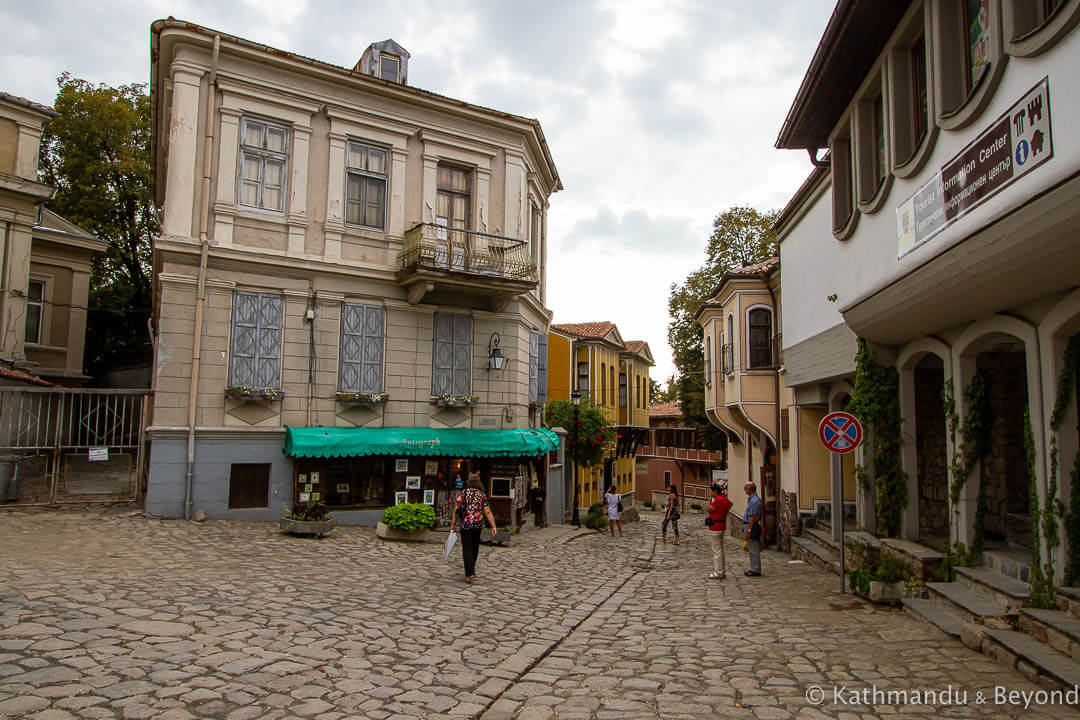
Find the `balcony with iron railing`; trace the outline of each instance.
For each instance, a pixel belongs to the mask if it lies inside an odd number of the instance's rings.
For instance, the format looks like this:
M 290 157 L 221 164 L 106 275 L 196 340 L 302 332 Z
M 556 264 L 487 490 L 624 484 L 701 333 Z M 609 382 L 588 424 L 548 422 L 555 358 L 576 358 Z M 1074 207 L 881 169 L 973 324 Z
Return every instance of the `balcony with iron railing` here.
M 432 223 L 419 223 L 405 233 L 405 246 L 399 255 L 398 283 L 408 290 L 410 303 L 420 302 L 453 303 L 455 297 L 485 298 L 494 306 L 535 289 L 538 285 L 538 270 L 527 241 L 479 231 L 447 227 Z

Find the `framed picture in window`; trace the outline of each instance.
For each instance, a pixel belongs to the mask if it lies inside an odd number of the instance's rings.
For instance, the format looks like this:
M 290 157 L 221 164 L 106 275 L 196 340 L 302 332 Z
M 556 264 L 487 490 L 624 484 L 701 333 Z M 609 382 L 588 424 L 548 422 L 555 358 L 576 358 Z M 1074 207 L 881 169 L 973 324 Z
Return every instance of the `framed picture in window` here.
M 336 483 L 336 492 L 339 494 L 349 494 L 349 485 L 346 483 Z
M 406 490 L 418 489 L 417 490 L 421 488 L 421 480 L 420 476 L 406 476 Z
M 429 460 L 425 462 L 425 475 L 436 475 L 438 471 L 438 461 Z
M 304 485 L 308 482 L 308 478 L 307 474 L 297 474 L 297 485 Z
M 408 472 L 408 458 L 400 458 L 396 459 L 395 466 L 395 472 Z
M 310 473 L 310 482 L 313 484 L 319 484 L 320 480 L 320 473 L 314 471 Z
M 512 482 L 511 478 L 502 478 L 496 477 L 491 479 L 491 497 L 510 497 L 511 491 L 511 486 Z
M 435 502 L 435 489 L 424 490 L 423 501 L 424 504 L 434 506 Z
M 299 499 L 298 497 L 300 503 L 305 503 L 309 502 L 310 498 L 310 493 L 304 492 L 299 493 Z
M 395 504 L 403 504 L 408 503 L 408 491 L 399 491 L 395 493 Z

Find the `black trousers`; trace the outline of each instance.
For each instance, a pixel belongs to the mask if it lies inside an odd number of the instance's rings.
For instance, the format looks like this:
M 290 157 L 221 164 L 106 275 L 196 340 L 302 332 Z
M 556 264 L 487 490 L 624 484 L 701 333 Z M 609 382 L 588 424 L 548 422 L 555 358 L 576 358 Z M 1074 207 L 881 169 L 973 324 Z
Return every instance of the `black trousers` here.
M 462 547 L 462 554 L 464 565 L 465 576 L 468 577 L 475 574 L 475 566 L 479 550 L 482 528 L 468 529 L 461 528 L 460 533 L 460 540 Z

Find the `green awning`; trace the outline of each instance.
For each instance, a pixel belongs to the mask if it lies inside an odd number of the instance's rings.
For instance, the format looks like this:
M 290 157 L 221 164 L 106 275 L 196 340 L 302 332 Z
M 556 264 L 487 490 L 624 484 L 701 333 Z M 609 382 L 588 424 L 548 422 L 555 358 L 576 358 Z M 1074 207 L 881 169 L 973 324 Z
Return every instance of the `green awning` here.
M 393 427 L 383 428 L 349 427 L 287 427 L 284 454 L 293 457 L 351 457 L 377 455 L 409 456 L 490 457 L 496 456 L 521 457 L 543 455 L 558 448 L 560 438 L 547 428 L 491 429 L 440 429 Z

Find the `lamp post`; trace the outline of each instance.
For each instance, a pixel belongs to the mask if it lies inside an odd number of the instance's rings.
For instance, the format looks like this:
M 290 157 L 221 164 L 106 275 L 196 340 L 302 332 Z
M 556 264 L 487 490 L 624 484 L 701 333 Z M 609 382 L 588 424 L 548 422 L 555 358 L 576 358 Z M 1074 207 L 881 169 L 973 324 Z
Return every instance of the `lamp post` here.
M 573 454 L 571 458 L 572 464 L 572 480 L 574 484 L 574 489 L 572 515 L 572 524 L 577 527 L 581 526 L 579 511 L 579 483 L 577 475 L 577 465 L 576 460 L 579 428 L 579 409 L 581 397 L 580 392 L 576 391 L 571 393 L 571 401 L 574 408 L 574 423 L 572 429 L 572 440 L 571 447 Z

